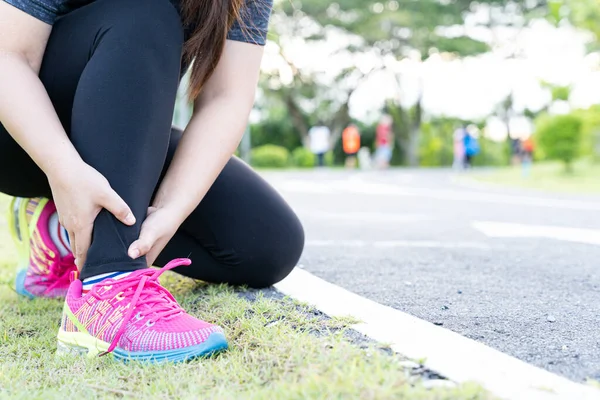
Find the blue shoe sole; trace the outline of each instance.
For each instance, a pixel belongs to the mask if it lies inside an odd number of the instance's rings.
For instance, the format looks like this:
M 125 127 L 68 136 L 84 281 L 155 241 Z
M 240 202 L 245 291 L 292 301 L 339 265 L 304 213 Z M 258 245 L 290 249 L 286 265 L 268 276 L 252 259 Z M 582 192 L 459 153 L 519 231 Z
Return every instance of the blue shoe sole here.
M 20 270 L 19 270 L 16 277 L 15 286 L 16 292 L 20 295 L 28 298 L 33 299 L 36 297 L 25 289 L 25 282 L 27 271 L 26 269 L 22 269 Z
M 212 333 L 204 343 L 194 346 L 173 350 L 157 352 L 127 352 L 116 348 L 112 353 L 115 359 L 121 361 L 136 361 L 154 363 L 179 363 L 189 361 L 198 358 L 206 358 L 211 356 L 228 348 L 228 343 L 223 333 Z

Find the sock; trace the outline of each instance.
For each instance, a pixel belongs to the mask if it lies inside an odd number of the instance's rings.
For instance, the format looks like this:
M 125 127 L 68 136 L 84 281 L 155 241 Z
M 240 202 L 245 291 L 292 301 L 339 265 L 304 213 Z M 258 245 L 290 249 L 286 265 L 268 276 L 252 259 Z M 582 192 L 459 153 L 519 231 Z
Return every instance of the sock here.
M 131 271 L 120 272 L 111 272 L 90 277 L 83 280 L 83 294 L 88 293 L 94 286 L 94 285 L 99 283 L 107 279 L 111 279 L 118 280 L 126 277 L 131 274 Z
M 56 212 L 50 216 L 48 226 L 50 236 L 53 242 L 57 248 L 61 256 L 64 257 L 71 253 L 71 250 L 66 230 L 59 224 L 58 215 Z

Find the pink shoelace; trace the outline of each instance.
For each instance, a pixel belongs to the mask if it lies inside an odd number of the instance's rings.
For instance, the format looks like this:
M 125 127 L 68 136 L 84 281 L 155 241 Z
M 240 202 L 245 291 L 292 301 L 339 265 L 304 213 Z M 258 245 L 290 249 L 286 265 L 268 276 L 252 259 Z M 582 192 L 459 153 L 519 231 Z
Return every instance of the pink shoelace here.
M 69 255 L 62 258 L 58 257 L 58 260 L 51 260 L 51 268 L 49 268 L 49 272 L 47 278 L 50 281 L 54 281 L 54 283 L 47 288 L 46 287 L 45 293 L 49 293 L 54 289 L 58 287 L 68 287 L 70 283 L 70 274 L 74 269 L 74 259 L 72 255 Z
M 184 311 L 169 292 L 159 284 L 158 278 L 165 272 L 180 266 L 187 266 L 191 264 L 191 260 L 182 258 L 173 260 L 162 268 L 157 270 L 153 269 L 147 269 L 116 281 L 110 279 L 96 285 L 90 294 L 100 300 L 106 300 L 113 297 L 113 295 L 99 295 L 96 288 L 113 286 L 110 290 L 118 288 L 120 296 L 127 297 L 131 297 L 130 306 L 128 312 L 124 315 L 122 323 L 111 343 L 107 351 L 98 355 L 103 356 L 110 353 L 115 349 L 129 322 L 134 317 L 134 313 L 138 307 L 135 317 L 138 321 L 150 315 L 145 324 L 149 327 L 153 325 L 160 319 L 167 319 L 184 312 Z M 139 308 L 143 305 L 147 305 L 149 307 Z

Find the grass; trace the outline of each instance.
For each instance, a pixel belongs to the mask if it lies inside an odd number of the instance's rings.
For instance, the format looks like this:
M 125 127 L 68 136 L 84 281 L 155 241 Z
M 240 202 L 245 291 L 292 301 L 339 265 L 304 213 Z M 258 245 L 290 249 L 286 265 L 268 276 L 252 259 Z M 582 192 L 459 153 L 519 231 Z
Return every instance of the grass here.
M 586 160 L 575 163 L 573 174 L 568 174 L 564 172 L 564 166 L 559 163 L 541 163 L 533 165 L 530 176 L 524 177 L 520 167 L 514 167 L 499 169 L 489 173 L 479 173 L 472 175 L 472 178 L 481 182 L 497 184 L 507 186 L 520 187 L 541 190 L 551 192 L 582 194 L 600 194 L 600 164 L 594 164 Z
M 130 399 L 340 399 L 345 398 L 380 399 L 490 399 L 489 395 L 476 385 L 464 385 L 454 388 L 425 389 L 420 380 L 401 365 L 403 358 L 382 350 L 376 345 L 357 345 L 348 340 L 347 326 L 356 322 L 348 318 L 328 319 L 310 307 L 290 300 L 271 297 L 256 292 L 235 290 L 223 285 L 206 285 L 173 274 L 166 277 L 165 283 L 188 311 L 209 321 L 218 323 L 225 328 L 231 347 L 230 351 L 209 359 L 184 364 L 155 366 L 132 363 L 126 364 L 115 362 L 109 357 L 91 359 L 54 357 L 55 337 L 62 304 L 57 300 L 29 300 L 18 298 L 11 288 L 16 258 L 6 232 L 6 221 L 0 217 L 0 399 Z M 6 198 L 0 198 L 0 207 L 5 208 Z
M 589 378 L 586 382 L 587 385 L 600 389 L 600 382 L 596 380 L 590 379 Z

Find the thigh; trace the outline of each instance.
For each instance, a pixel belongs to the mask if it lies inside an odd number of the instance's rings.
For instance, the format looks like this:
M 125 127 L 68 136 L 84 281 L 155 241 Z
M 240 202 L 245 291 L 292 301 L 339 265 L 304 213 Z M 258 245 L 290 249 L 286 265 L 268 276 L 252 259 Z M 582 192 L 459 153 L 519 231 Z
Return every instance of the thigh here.
M 16 143 L 0 123 L 0 192 L 13 196 L 24 197 L 37 197 L 39 196 L 50 197 L 50 192 L 49 184 L 45 175 L 22 148 Z
M 0 124 L 0 192 L 14 196 L 25 197 L 50 196 L 50 188 L 46 176 L 29 156 L 15 141 L 5 128 Z M 62 34 L 61 29 L 57 27 L 51 34 L 40 73 L 40 78 L 46 89 L 63 126 L 68 131 L 71 115 L 72 99 L 74 95 L 78 76 L 75 72 L 76 64 L 65 64 L 63 56 L 64 48 L 69 47 L 68 42 L 59 39 Z M 71 75 L 71 79 L 64 79 Z
M 59 20 L 55 23 L 46 48 L 40 73 L 40 79 L 44 85 L 57 114 L 66 132 L 70 135 L 71 113 L 79 79 L 85 67 L 96 34 L 95 27 L 78 23 L 80 12 L 79 10 Z M 28 155 L 14 140 L 0 123 L 0 192 L 21 197 L 50 197 L 51 192 L 46 176 Z
M 68 136 L 75 140 L 72 134 L 73 110 L 76 96 L 86 96 L 80 89 L 81 78 L 98 46 L 109 31 L 114 30 L 117 24 L 124 25 L 139 26 L 129 20 L 134 16 L 139 16 L 142 20 L 148 16 L 144 12 L 150 13 L 150 3 L 142 4 L 134 0 L 99 0 L 79 8 L 56 21 L 47 44 L 39 76 L 46 90 L 58 116 Z M 50 197 L 51 193 L 47 179 L 44 174 L 27 154 L 12 138 L 0 123 L 0 192 L 21 197 L 34 197 L 39 196 Z M 173 6 L 167 1 L 156 0 L 151 5 L 161 6 L 161 10 L 174 13 Z M 84 120 L 83 125 L 95 123 L 80 112 L 75 120 Z M 110 85 L 102 81 L 102 77 L 98 77 L 98 92 Z M 137 104 L 128 106 L 135 110 L 142 108 Z M 92 102 L 84 98 L 80 103 L 87 104 Z M 83 136 L 88 137 L 88 131 L 84 129 Z M 172 114 L 172 108 L 167 111 Z M 161 32 L 157 24 L 157 31 Z M 153 46 L 155 41 L 150 40 Z

